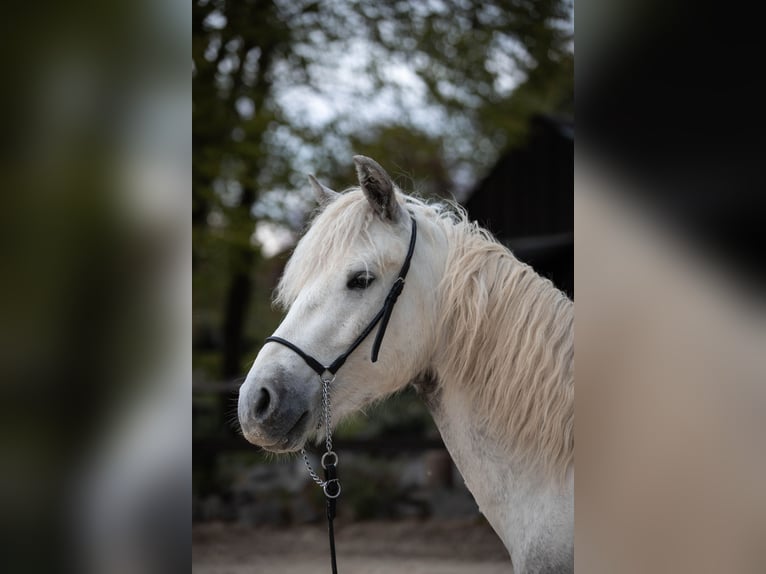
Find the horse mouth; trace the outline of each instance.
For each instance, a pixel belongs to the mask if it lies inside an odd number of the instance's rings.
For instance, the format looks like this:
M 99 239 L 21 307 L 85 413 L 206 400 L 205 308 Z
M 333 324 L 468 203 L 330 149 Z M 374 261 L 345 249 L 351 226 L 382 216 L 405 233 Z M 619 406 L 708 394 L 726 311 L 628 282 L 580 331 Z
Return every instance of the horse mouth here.
M 287 437 L 293 436 L 298 433 L 302 434 L 309 415 L 309 411 L 304 411 L 293 426 L 287 433 Z
M 282 439 L 272 444 L 266 445 L 261 445 L 263 449 L 276 453 L 282 453 L 293 452 L 302 448 L 306 438 L 305 433 L 309 418 L 309 411 L 304 411 L 289 430 L 285 434 Z

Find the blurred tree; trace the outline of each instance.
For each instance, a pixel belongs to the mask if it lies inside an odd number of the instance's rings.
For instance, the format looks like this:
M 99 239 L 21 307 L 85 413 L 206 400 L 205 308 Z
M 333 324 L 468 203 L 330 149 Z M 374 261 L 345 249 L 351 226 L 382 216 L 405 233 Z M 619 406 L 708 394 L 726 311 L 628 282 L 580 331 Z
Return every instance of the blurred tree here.
M 526 132 L 526 121 L 532 113 L 554 110 L 572 95 L 573 87 L 573 34 L 572 25 L 573 3 L 569 0 L 497 0 L 491 1 L 438 0 L 430 2 L 393 2 L 373 3 L 361 9 L 370 37 L 391 53 L 405 53 L 418 76 L 425 82 L 432 101 L 473 124 L 472 132 L 487 137 L 500 150 Z
M 297 230 L 309 206 L 302 173 L 316 170 L 328 184 L 341 188 L 349 183 L 351 153 L 365 153 L 379 158 L 405 186 L 427 195 L 449 195 L 468 188 L 505 148 L 523 139 L 529 115 L 570 105 L 573 91 L 572 0 L 431 0 L 426 2 L 273 0 L 195 0 L 193 11 L 193 236 L 195 319 L 206 320 L 213 331 L 220 332 L 220 360 L 207 365 L 226 380 L 243 375 L 244 331 L 253 284 L 253 274 L 263 261 L 253 237 L 257 220 L 271 219 Z M 428 181 L 406 181 L 428 174 Z
M 224 257 L 228 284 L 223 303 L 221 376 L 228 379 L 240 374 L 243 330 L 252 284 L 252 270 L 257 252 L 251 244 L 253 225 L 251 210 L 257 196 L 257 176 L 265 156 L 262 146 L 267 125 L 275 115 L 270 111 L 273 69 L 276 62 L 283 61 L 289 51 L 291 36 L 289 27 L 279 18 L 274 2 L 196 2 L 193 12 L 193 196 L 194 260 L 196 266 L 214 257 Z M 215 274 L 217 281 L 222 279 L 221 274 Z

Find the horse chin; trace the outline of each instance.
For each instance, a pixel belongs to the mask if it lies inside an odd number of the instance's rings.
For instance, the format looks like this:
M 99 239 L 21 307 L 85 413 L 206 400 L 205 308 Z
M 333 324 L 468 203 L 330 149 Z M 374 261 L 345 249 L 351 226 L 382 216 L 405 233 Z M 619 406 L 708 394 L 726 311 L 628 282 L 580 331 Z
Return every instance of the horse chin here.
M 312 418 L 309 412 L 305 411 L 299 418 L 290 430 L 281 438 L 273 442 L 266 443 L 260 442 L 259 446 L 265 450 L 276 454 L 280 454 L 296 452 L 302 449 L 309 438 Z
M 261 448 L 275 454 L 287 454 L 297 452 L 301 450 L 306 442 L 306 437 L 302 437 L 296 440 L 288 438 L 270 445 L 261 445 Z

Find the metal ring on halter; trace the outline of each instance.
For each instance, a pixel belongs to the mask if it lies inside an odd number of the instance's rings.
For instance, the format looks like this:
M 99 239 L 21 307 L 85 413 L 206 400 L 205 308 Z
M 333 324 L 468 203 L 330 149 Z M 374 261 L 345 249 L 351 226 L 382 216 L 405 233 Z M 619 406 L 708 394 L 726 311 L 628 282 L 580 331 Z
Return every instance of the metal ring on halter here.
M 322 487 L 326 497 L 331 499 L 335 499 L 339 497 L 341 493 L 341 485 L 339 479 L 332 479 L 325 482 Z M 328 491 L 328 486 L 332 483 L 337 483 L 337 493 L 331 495 Z
M 321 458 L 321 465 L 323 469 L 327 469 L 331 465 L 335 466 L 338 462 L 338 458 L 337 454 L 333 451 L 325 452 Z M 330 455 L 335 459 L 330 463 L 326 463 L 326 458 Z
M 334 382 L 336 376 L 335 374 L 331 374 L 331 378 L 325 378 L 324 373 L 322 374 L 324 375 L 320 375 L 320 378 L 322 382 L 326 384 L 330 384 Z

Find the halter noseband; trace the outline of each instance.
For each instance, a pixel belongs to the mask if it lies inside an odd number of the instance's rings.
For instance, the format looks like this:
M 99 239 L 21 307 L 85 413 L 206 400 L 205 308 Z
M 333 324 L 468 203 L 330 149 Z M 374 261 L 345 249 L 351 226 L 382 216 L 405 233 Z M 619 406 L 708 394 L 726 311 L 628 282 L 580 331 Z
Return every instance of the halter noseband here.
M 275 336 L 267 337 L 265 341 L 278 343 L 287 347 L 300 356 L 319 377 L 322 385 L 322 418 L 324 419 L 326 435 L 326 451 L 320 460 L 325 473 L 325 480 L 321 480 L 314 471 L 304 450 L 300 450 L 309 473 L 314 481 L 323 489 L 327 502 L 327 513 L 332 572 L 337 574 L 333 521 L 336 513 L 336 502 L 341 490 L 337 472 L 338 455 L 332 450 L 331 418 L 329 388 L 337 372 L 351 354 L 366 338 L 378 324 L 380 324 L 371 350 L 371 362 L 377 362 L 379 351 L 395 304 L 403 289 L 414 251 L 417 235 L 417 226 L 415 218 L 410 213 L 411 223 L 411 236 L 406 257 L 395 281 L 388 293 L 382 307 L 348 349 L 335 359 L 330 365 L 326 366 L 291 342 L 283 338 Z
M 377 362 L 380 347 L 395 304 L 403 289 L 413 254 L 417 236 L 417 225 L 414 217 L 410 216 L 412 224 L 411 229 L 411 235 L 408 250 L 404 262 L 394 283 L 388 293 L 382 307 L 352 344 L 328 366 L 326 366 L 291 342 L 283 338 L 275 336 L 270 336 L 265 339 L 266 342 L 275 342 L 286 346 L 297 354 L 321 377 L 328 372 L 332 375 L 336 374 L 351 354 L 366 338 L 379 322 L 380 325 L 373 344 L 371 355 L 371 362 Z

